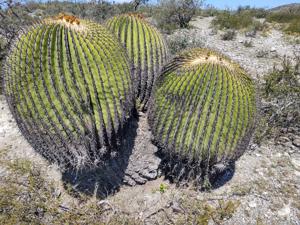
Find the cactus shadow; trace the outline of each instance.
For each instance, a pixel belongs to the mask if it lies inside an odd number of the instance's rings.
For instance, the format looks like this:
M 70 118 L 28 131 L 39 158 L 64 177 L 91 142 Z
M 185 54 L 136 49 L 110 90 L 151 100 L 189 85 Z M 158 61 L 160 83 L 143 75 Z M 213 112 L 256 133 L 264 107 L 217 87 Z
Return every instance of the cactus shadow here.
M 133 116 L 128 122 L 124 130 L 123 139 L 120 145 L 119 154 L 112 159 L 111 159 L 103 166 L 96 168 L 92 169 L 88 169 L 77 171 L 71 169 L 63 172 L 62 179 L 64 184 L 64 188 L 69 191 L 72 196 L 76 197 L 80 197 L 81 194 L 103 198 L 118 191 L 123 182 L 125 171 L 127 167 L 129 162 L 129 158 L 133 150 L 134 146 L 134 141 L 137 135 L 138 121 L 138 116 Z
M 217 189 L 228 183 L 233 177 L 235 173 L 235 163 L 232 163 L 223 171 L 219 173 L 215 176 L 211 178 L 211 182 L 210 180 L 212 186 L 210 187 L 214 190 L 215 189 Z

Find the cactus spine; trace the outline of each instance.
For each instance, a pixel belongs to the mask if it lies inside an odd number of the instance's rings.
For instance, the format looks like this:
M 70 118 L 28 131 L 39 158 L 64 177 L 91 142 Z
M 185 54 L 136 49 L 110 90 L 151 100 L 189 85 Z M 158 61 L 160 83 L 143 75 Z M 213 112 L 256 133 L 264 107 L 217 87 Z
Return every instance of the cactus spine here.
M 156 141 L 163 149 L 169 160 L 173 161 L 168 164 L 172 164 L 172 173 L 176 173 L 180 179 L 195 178 L 201 174 L 206 175 L 212 171 L 214 165 L 221 163 L 225 164 L 233 161 L 242 154 L 245 149 L 245 145 L 249 139 L 249 133 L 253 126 L 255 107 L 254 88 L 251 80 L 240 67 L 227 58 L 215 52 L 204 49 L 194 49 L 182 53 L 166 66 L 163 72 L 157 81 L 149 106 L 149 123 Z
M 102 26 L 86 20 L 80 20 L 73 16 L 61 15 L 56 18 L 47 19 L 30 27 L 20 35 L 14 45 L 6 62 L 5 77 L 5 93 L 12 112 L 22 132 L 35 149 L 47 158 L 61 165 L 70 165 L 77 168 L 96 164 L 110 155 L 111 151 L 116 145 L 123 127 L 131 113 L 134 98 L 130 75 L 130 66 L 126 57 L 126 53 L 120 45 L 116 43 L 113 36 Z
M 125 14 L 123 15 L 117 16 L 107 21 L 107 27 L 118 37 L 120 41 L 126 48 L 133 65 L 133 77 L 135 85 L 136 95 L 138 101 L 141 105 L 141 109 L 145 107 L 150 96 L 154 82 L 162 67 L 166 61 L 167 55 L 166 45 L 162 36 L 157 29 L 150 24 L 138 14 Z

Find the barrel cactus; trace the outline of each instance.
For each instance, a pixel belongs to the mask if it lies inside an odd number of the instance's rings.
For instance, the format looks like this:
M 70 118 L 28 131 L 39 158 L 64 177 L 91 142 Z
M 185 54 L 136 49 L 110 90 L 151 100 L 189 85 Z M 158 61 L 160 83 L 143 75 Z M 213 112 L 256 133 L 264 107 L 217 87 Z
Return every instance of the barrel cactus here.
M 76 168 L 88 167 L 102 162 L 106 157 L 110 157 L 114 152 L 121 136 L 122 130 L 132 113 L 134 96 L 130 72 L 130 65 L 124 49 L 107 29 L 95 23 L 64 14 L 57 17 L 44 20 L 26 29 L 17 39 L 6 61 L 5 74 L 5 93 L 11 110 L 23 134 L 34 148 L 48 159 L 57 163 L 62 166 L 69 165 Z
M 107 21 L 107 27 L 118 37 L 120 41 L 126 48 L 128 54 L 133 66 L 133 76 L 138 106 L 142 109 L 146 107 L 149 98 L 152 90 L 153 85 L 163 65 L 165 64 L 167 56 L 167 50 L 165 42 L 162 36 L 156 28 L 151 25 L 139 14 L 125 14 L 114 17 Z
M 182 53 L 165 67 L 154 88 L 149 107 L 149 122 L 155 141 L 163 150 L 167 159 L 167 169 L 170 174 L 175 175 L 176 179 L 193 179 L 197 181 L 203 181 L 218 170 L 224 168 L 240 156 L 246 148 L 253 127 L 255 108 L 254 86 L 251 80 L 239 66 L 226 57 L 216 52 L 205 49 L 193 49 Z

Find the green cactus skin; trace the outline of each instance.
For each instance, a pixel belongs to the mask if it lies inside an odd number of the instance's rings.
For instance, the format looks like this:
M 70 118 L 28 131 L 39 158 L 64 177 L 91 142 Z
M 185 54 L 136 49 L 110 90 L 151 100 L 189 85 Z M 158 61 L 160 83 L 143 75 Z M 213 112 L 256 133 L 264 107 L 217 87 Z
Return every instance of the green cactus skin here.
M 117 16 L 107 21 L 107 27 L 118 37 L 120 41 L 126 48 L 130 59 L 133 65 L 133 78 L 135 83 L 135 87 L 137 102 L 140 106 L 141 109 L 146 108 L 147 103 L 151 93 L 153 85 L 155 81 L 167 59 L 167 50 L 165 42 L 162 36 L 156 28 L 151 25 L 138 14 L 125 14 L 123 15 Z
M 5 74 L 5 93 L 12 112 L 22 132 L 34 148 L 49 160 L 57 163 L 61 166 L 71 165 L 76 168 L 89 167 L 102 162 L 112 154 L 120 138 L 121 131 L 132 112 L 134 105 L 134 97 L 130 72 L 130 65 L 125 50 L 105 28 L 90 21 L 76 19 L 77 24 L 66 21 L 64 17 L 47 19 L 28 28 L 17 39 L 6 61 Z
M 255 93 L 253 84 L 251 80 L 240 67 L 229 59 L 215 52 L 205 49 L 192 49 L 181 54 L 173 59 L 173 61 L 166 65 L 163 72 L 156 82 L 149 105 L 149 123 L 156 142 L 160 146 L 172 162 L 168 163 L 176 167 L 172 169 L 181 176 L 185 174 L 194 178 L 202 174 L 202 176 L 211 172 L 214 165 L 226 164 L 234 161 L 245 151 L 254 122 L 255 108 Z M 190 174 L 188 174 L 187 168 L 194 168 Z M 179 163 L 183 165 L 175 165 Z

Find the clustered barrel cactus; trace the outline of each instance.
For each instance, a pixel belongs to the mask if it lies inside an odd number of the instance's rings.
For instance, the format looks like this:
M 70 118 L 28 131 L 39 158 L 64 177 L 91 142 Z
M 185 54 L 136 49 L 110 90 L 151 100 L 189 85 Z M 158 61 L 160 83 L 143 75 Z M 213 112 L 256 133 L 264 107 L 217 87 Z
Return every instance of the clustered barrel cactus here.
M 167 58 L 166 46 L 161 34 L 140 16 L 132 14 L 118 16 L 108 20 L 107 25 L 112 33 L 100 25 L 86 20 L 80 20 L 73 16 L 62 14 L 57 17 L 44 20 L 26 29 L 18 38 L 11 50 L 6 62 L 5 73 L 5 93 L 11 110 L 22 132 L 34 148 L 47 158 L 61 165 L 69 165 L 76 168 L 80 168 L 106 162 L 117 150 L 123 134 L 127 129 L 126 124 L 131 116 L 137 101 L 141 104 L 140 110 L 148 107 L 148 119 L 155 142 L 162 150 L 165 156 L 168 173 L 184 180 L 191 179 L 199 181 L 207 175 L 212 174 L 217 165 L 231 163 L 245 151 L 254 123 L 255 106 L 254 87 L 252 81 L 239 66 L 226 57 L 208 49 L 195 49 L 183 52 L 176 57 L 161 70 Z
M 195 49 L 183 53 L 178 56 L 164 68 L 164 71 L 157 81 L 149 108 L 149 123 L 153 133 L 156 142 L 161 146 L 168 157 L 168 161 L 173 161 L 171 168 L 173 174 L 179 176 L 178 180 L 186 176 L 193 178 L 210 171 L 214 165 L 222 163 L 230 162 L 238 157 L 245 149 L 245 144 L 249 138 L 249 132 L 252 128 L 255 109 L 254 87 L 252 81 L 239 66 L 232 62 L 227 58 L 215 52 L 205 49 Z
M 165 63 L 167 58 L 167 50 L 166 45 L 162 36 L 157 30 L 156 28 L 151 25 L 139 14 L 125 14 L 123 15 L 117 16 L 107 21 L 107 26 L 119 39 L 122 44 L 126 47 L 128 55 L 133 65 L 133 76 L 137 99 L 141 109 L 145 108 L 151 93 L 151 91 L 157 76 Z
M 47 158 L 58 163 L 80 167 L 95 164 L 114 151 L 123 127 L 130 116 L 134 105 L 132 101 L 134 97 L 130 71 L 130 65 L 124 49 L 105 28 L 98 24 L 84 20 L 80 20 L 73 16 L 61 15 L 56 18 L 47 19 L 30 27 L 19 36 L 7 59 L 5 77 L 5 89 L 8 102 L 22 132 L 32 145 Z

